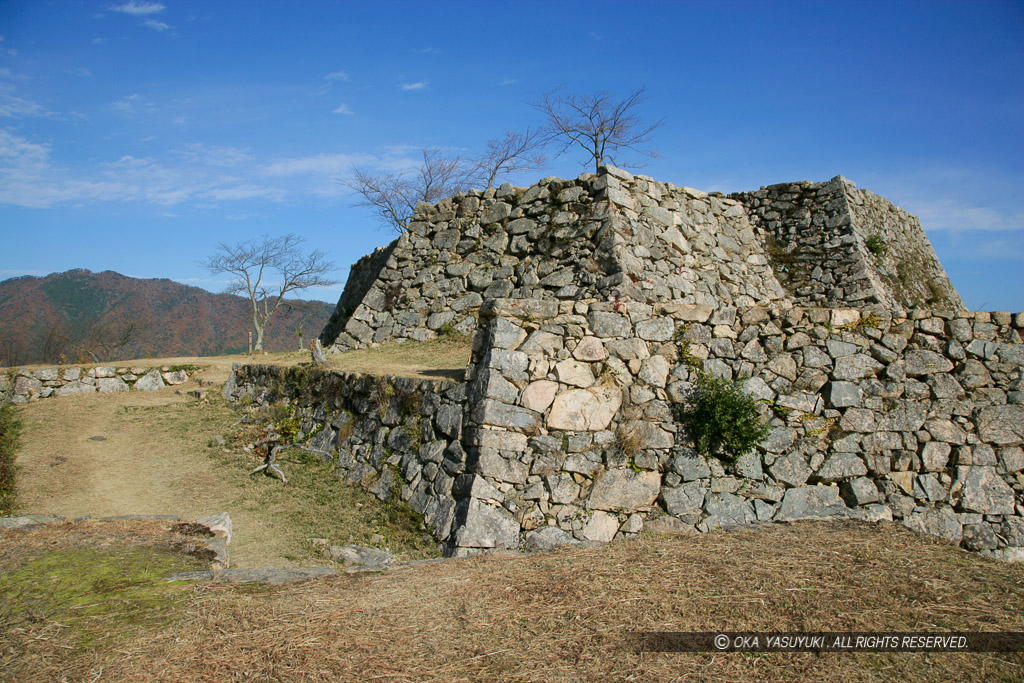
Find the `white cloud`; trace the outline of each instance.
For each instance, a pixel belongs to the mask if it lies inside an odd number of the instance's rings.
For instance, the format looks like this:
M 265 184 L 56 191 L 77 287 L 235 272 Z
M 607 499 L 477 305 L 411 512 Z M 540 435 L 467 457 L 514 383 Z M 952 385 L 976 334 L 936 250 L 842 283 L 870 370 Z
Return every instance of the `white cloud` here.
M 5 129 L 0 129 L 0 203 L 36 208 L 46 207 L 63 202 L 114 197 L 124 190 L 104 181 L 97 182 L 68 179 L 66 171 L 52 167 L 49 146 L 35 143 L 15 135 Z
M 42 105 L 17 95 L 15 86 L 9 83 L 0 83 L 0 117 L 15 118 L 29 116 L 43 116 L 49 113 Z
M 342 81 L 350 81 L 350 76 L 347 72 L 341 71 L 336 71 L 326 75 L 325 78 L 329 80 Z
M 335 177 L 349 171 L 353 165 L 370 164 L 376 161 L 375 157 L 368 155 L 331 154 L 322 153 L 314 156 L 276 161 L 265 166 L 260 171 L 263 176 L 285 176 L 305 174 L 315 174 L 327 177 Z
M 348 106 L 348 105 L 342 102 L 332 113 L 338 114 L 353 115 L 354 113 Z
M 905 201 L 905 208 L 920 219 L 923 227 L 930 231 L 936 230 L 957 232 L 982 230 L 989 231 L 1017 231 L 1024 230 L 1024 213 L 1007 213 L 991 207 L 974 205 L 952 199 L 940 199 L 931 201 Z
M 85 67 L 76 67 L 71 70 L 71 74 L 84 78 L 89 78 L 93 77 L 91 70 Z
M 165 9 L 164 5 L 158 3 L 148 2 L 139 2 L 135 0 L 131 0 L 121 5 L 109 7 L 109 10 L 137 16 L 144 16 L 161 12 Z
M 248 149 L 196 142 L 174 150 L 165 157 L 126 154 L 112 160 L 79 167 L 66 167 L 56 162 L 51 147 L 0 128 L 0 204 L 39 208 L 67 205 L 75 206 L 111 202 L 126 202 L 148 204 L 169 208 L 183 206 L 201 210 L 222 209 L 240 203 L 226 211 L 233 216 L 248 215 L 258 201 L 283 202 L 318 196 L 332 201 L 348 192 L 338 181 L 349 175 L 353 166 L 385 170 L 404 167 L 412 162 L 404 149 L 387 151 L 383 156 L 332 153 L 262 162 Z
M 152 111 L 154 107 L 153 103 L 137 93 L 123 97 L 111 104 L 114 109 L 119 111 L 131 118 L 140 113 L 147 113 Z
M 421 49 L 413 50 L 414 53 L 419 54 L 442 54 L 442 50 L 438 48 L 434 47 L 429 47 Z
M 170 25 L 160 21 L 152 19 L 148 19 L 143 22 L 143 25 L 158 31 L 162 32 L 171 29 Z
M 263 186 L 247 185 L 240 185 L 232 187 L 216 188 L 203 193 L 202 196 L 219 201 L 232 201 L 254 199 L 267 199 L 273 201 L 283 201 L 287 193 L 283 189 Z
M 423 90 L 428 87 L 428 81 L 418 81 L 413 83 L 401 83 L 400 88 L 404 91 L 414 91 Z
M 254 156 L 245 149 L 230 146 L 212 145 L 206 145 L 202 143 L 192 143 L 175 152 L 191 163 L 219 167 L 234 167 L 254 161 Z
M 500 86 L 508 86 L 519 82 L 520 79 L 505 78 L 498 82 Z
M 100 45 L 106 42 L 106 38 L 104 37 L 98 37 L 91 40 L 92 44 Z

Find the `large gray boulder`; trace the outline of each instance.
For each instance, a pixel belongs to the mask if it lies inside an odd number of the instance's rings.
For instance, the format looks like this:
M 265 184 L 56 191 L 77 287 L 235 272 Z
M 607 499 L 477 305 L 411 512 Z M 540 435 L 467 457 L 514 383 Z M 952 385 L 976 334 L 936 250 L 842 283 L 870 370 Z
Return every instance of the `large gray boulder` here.
M 587 505 L 592 509 L 609 511 L 622 510 L 631 511 L 650 506 L 658 496 L 661 479 L 659 472 L 647 471 L 638 472 L 628 468 L 614 468 L 606 471 L 595 483 Z
M 978 430 L 981 440 L 999 446 L 1014 446 L 1024 443 L 1024 405 L 1000 405 L 992 406 L 982 409 L 978 416 Z
M 775 519 L 780 521 L 814 517 L 822 517 L 846 514 L 847 507 L 840 498 L 838 488 L 829 486 L 813 486 L 807 487 L 794 488 L 787 490 Z
M 129 386 L 122 380 L 118 377 L 113 377 L 96 379 L 99 393 L 115 393 L 127 391 L 129 390 Z
M 540 551 L 544 552 L 553 550 L 557 547 L 564 545 L 578 545 L 581 543 L 567 532 L 555 526 L 547 526 L 530 532 L 525 535 L 525 546 L 527 550 Z
M 962 527 L 956 515 L 949 506 L 936 507 L 912 514 L 906 517 L 903 522 L 906 527 L 919 533 L 939 537 L 957 545 L 961 542 L 963 534 Z
M 984 466 L 976 466 L 962 469 L 958 481 L 954 483 L 954 490 L 962 483 L 960 506 L 966 511 L 997 515 L 1001 514 L 1010 515 L 1014 513 L 1015 507 L 1015 498 L 1013 489 L 1008 485 L 996 471 L 994 467 Z M 968 470 L 964 474 L 963 469 Z
M 505 510 L 492 507 L 484 502 L 474 498 L 460 501 L 456 510 L 455 524 L 457 529 L 454 537 L 455 545 L 464 548 L 499 548 L 516 549 L 519 543 L 519 523 Z
M 358 566 L 372 568 L 383 568 L 393 563 L 395 559 L 394 555 L 385 550 L 354 545 L 345 546 L 331 546 L 324 552 L 328 557 L 342 563 L 346 566 Z
M 155 391 L 163 388 L 166 386 L 158 369 L 153 369 L 135 382 L 134 388 L 138 390 L 147 391 Z M 230 376 L 233 378 L 234 374 Z
M 691 481 L 676 487 L 666 487 L 661 490 L 660 494 L 666 510 L 670 515 L 677 516 L 697 512 L 702 508 L 708 488 L 699 481 Z

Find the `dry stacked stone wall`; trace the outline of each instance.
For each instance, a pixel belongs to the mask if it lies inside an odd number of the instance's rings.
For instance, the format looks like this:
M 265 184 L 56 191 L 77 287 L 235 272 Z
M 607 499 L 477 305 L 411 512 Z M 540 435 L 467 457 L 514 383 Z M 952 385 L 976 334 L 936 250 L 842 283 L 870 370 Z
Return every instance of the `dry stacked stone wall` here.
M 188 372 L 183 369 L 174 369 L 169 366 L 159 368 L 145 367 L 119 367 L 109 366 L 81 367 L 75 366 L 37 369 L 38 370 L 21 369 L 12 372 L 0 371 L 0 403 L 7 402 L 22 404 L 48 397 L 97 393 L 112 393 L 132 390 L 155 391 L 170 385 L 184 384 L 188 379 Z
M 783 296 L 741 202 L 633 175 L 605 166 L 598 175 L 585 174 L 574 180 L 548 178 L 526 189 L 509 186 L 460 194 L 433 205 L 421 202 L 405 233 L 383 252 L 354 269 L 331 322 L 319 337 L 325 347 L 336 352 L 389 341 L 426 340 L 446 333 L 474 334 L 479 306 L 490 298 L 531 298 L 561 300 L 604 298 L 737 305 L 767 303 Z
M 376 378 L 331 379 L 333 390 L 310 381 L 300 393 L 277 389 L 303 407 L 310 433 L 325 434 L 323 452 L 337 459 L 340 469 L 382 495 L 397 494 L 423 513 L 450 555 L 491 549 L 608 540 L 653 528 L 702 531 L 763 521 L 838 514 L 876 520 L 891 519 L 978 551 L 1019 560 L 1024 542 L 1024 392 L 1022 385 L 1024 315 L 915 310 L 742 307 L 626 301 L 501 298 L 482 305 L 474 355 L 465 383 L 411 383 L 403 395 L 418 396 L 382 407 L 370 399 Z M 754 450 L 731 463 L 696 452 L 680 409 L 690 401 L 700 372 L 731 378 L 760 400 L 759 409 L 772 431 Z M 256 392 L 276 370 L 239 369 L 234 391 Z M 344 440 L 325 430 L 345 410 L 354 427 Z M 401 470 L 403 479 L 388 480 L 389 467 Z
M 898 308 L 922 306 L 962 310 L 966 308 L 938 260 L 917 218 L 875 194 L 858 188 L 849 180 L 838 176 L 827 183 L 798 182 L 768 186 L 754 192 L 737 193 L 730 196 L 744 204 L 752 222 L 763 237 L 774 272 L 794 303 L 811 306 L 863 306 L 875 304 Z
M 432 383 L 341 375 L 324 370 L 305 370 L 314 381 L 281 382 L 290 370 L 239 368 L 226 393 L 292 401 L 302 413 L 309 441 L 347 476 L 383 496 L 398 496 L 424 515 L 448 554 L 608 540 L 650 529 L 706 530 L 771 520 L 837 514 L 875 520 L 892 519 L 976 551 L 1024 559 L 1024 420 L 1022 314 L 966 312 L 914 217 L 838 176 L 828 183 L 791 183 L 727 197 L 662 183 L 607 167 L 570 181 L 548 178 L 525 190 L 508 185 L 418 206 L 409 228 L 394 244 L 360 262 L 321 341 L 335 352 L 391 341 L 424 340 L 451 333 L 475 334 L 473 357 L 464 382 Z M 696 452 L 686 411 L 703 376 L 725 377 L 753 397 L 770 432 L 755 448 L 734 460 Z

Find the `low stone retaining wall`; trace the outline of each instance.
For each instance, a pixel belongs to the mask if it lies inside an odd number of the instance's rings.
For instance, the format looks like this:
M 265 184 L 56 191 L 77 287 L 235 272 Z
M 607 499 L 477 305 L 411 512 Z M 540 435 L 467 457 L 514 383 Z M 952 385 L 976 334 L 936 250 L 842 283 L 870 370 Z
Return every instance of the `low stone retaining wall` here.
M 398 494 L 422 513 L 452 556 L 492 548 L 592 540 L 606 541 L 651 527 L 701 531 L 762 521 L 834 514 L 898 520 L 909 527 L 988 554 L 1019 559 L 1024 540 L 1024 468 L 1023 315 L 918 310 L 739 308 L 693 304 L 493 299 L 484 304 L 467 383 L 391 380 L 315 370 L 247 366 L 236 369 L 232 394 L 293 401 L 300 407 L 312 445 L 327 455 L 336 452 L 340 470 L 382 496 Z M 687 426 L 679 417 L 701 372 L 733 379 L 761 401 L 759 410 L 772 431 L 754 450 L 731 463 L 695 452 Z
M 236 367 L 223 392 L 230 399 L 245 399 L 266 405 L 283 400 L 293 405 L 301 426 L 297 440 L 306 448 L 334 462 L 338 473 L 351 483 L 360 484 L 383 501 L 400 497 L 421 515 L 438 541 L 449 541 L 456 513 L 458 492 L 466 486 L 466 457 L 462 445 L 462 426 L 467 384 L 441 380 L 419 380 L 336 372 L 317 368 L 247 365 Z
M 154 391 L 170 385 L 182 384 L 188 380 L 188 372 L 184 370 L 173 370 L 169 365 L 160 368 L 99 366 L 87 368 L 75 367 L 48 368 L 36 370 L 0 371 L 0 403 L 7 402 L 22 404 L 35 400 L 55 396 L 97 393 L 113 393 L 131 390 Z

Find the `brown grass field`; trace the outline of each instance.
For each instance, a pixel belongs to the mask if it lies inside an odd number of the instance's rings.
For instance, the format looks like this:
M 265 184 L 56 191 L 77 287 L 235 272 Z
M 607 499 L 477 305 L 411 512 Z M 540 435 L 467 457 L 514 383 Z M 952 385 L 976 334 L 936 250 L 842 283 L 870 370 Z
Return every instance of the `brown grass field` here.
M 716 680 L 757 681 L 1023 680 L 1022 653 L 639 653 L 636 633 L 648 631 L 866 631 L 887 632 L 1024 631 L 1024 567 L 988 560 L 895 526 L 827 520 L 765 525 L 702 535 L 643 535 L 636 540 L 536 554 L 517 554 L 412 564 L 380 573 L 348 574 L 284 586 L 167 582 L 162 577 L 199 566 L 190 540 L 174 533 L 169 522 L 81 522 L 0 533 L 0 680 L 9 681 L 506 681 Z M 298 459 L 282 463 L 294 486 L 247 474 L 259 459 L 243 447 L 252 434 L 239 433 L 236 412 L 215 399 L 203 404 L 167 389 L 160 392 L 49 398 L 19 409 L 25 428 L 19 452 L 18 502 L 22 512 L 83 514 L 175 513 L 189 519 L 226 509 L 234 519 L 233 559 L 242 567 L 325 565 L 310 539 L 385 545 L 407 560 L 437 555 L 414 518 L 333 480 L 322 464 Z M 331 357 L 338 368 L 434 376 L 463 367 L 469 350 L 464 346 L 445 360 L 439 349 L 397 349 L 393 366 L 377 351 Z M 153 360 L 149 363 L 203 365 L 199 379 L 224 381 L 232 361 L 243 358 Z M 305 361 L 301 353 L 267 359 L 281 363 Z M 229 437 L 225 448 L 207 445 L 213 434 Z

